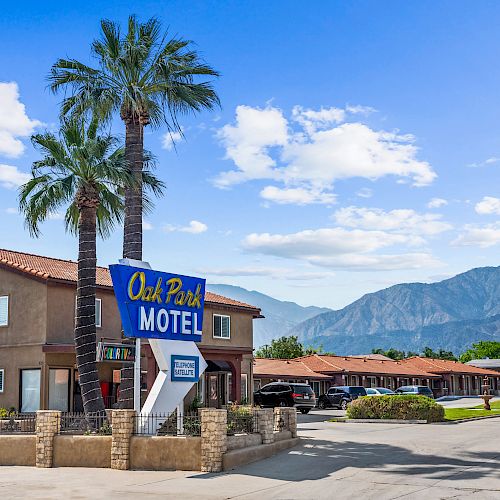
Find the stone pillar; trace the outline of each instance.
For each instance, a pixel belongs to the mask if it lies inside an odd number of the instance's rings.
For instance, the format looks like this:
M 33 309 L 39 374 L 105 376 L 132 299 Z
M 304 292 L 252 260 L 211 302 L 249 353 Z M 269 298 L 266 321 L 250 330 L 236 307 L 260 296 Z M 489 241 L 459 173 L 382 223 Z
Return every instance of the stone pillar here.
M 111 469 L 128 470 L 130 466 L 130 440 L 133 433 L 135 410 L 126 409 L 124 410 L 112 410 L 112 434 L 111 457 Z
M 53 410 L 38 410 L 36 418 L 36 467 L 47 468 L 52 467 L 53 462 L 54 436 L 59 433 L 60 425 L 60 418 L 61 412 Z
M 254 410 L 257 419 L 258 427 L 258 431 L 261 435 L 262 439 L 262 444 L 270 444 L 274 442 L 274 416 L 273 409 L 269 408 L 265 409 L 262 408 Z
M 292 438 L 296 438 L 297 436 L 297 412 L 295 408 L 287 408 L 288 412 L 288 419 L 289 429 L 287 429 L 291 432 Z
M 227 451 L 227 410 L 208 408 L 199 409 L 201 421 L 201 472 L 218 472 L 222 471 L 222 461 L 224 453 Z

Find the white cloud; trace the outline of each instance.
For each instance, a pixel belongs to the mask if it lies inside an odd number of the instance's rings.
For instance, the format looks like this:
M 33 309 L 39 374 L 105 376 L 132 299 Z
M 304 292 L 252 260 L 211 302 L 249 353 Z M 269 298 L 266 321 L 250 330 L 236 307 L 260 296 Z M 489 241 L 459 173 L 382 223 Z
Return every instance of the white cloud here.
M 10 207 L 5 209 L 5 213 L 6 213 L 10 215 L 19 215 L 19 213 L 18 209 L 13 207 Z
M 236 169 L 220 173 L 215 180 L 216 187 L 226 187 L 251 180 L 268 179 L 284 184 L 285 190 L 296 189 L 326 193 L 331 191 L 335 180 L 359 177 L 375 180 L 385 176 L 392 175 L 404 180 L 411 179 L 415 187 L 431 184 L 436 175 L 428 163 L 417 159 L 418 150 L 414 143 L 416 139 L 411 135 L 397 132 L 377 131 L 360 122 L 342 123 L 349 111 L 336 108 L 323 108 L 317 111 L 294 106 L 291 120 L 287 119 L 279 108 L 269 106 L 263 109 L 239 105 L 236 110 L 236 123 L 225 125 L 218 133 L 218 138 L 226 150 L 226 158 L 234 162 Z M 331 203 L 330 197 L 326 197 L 321 203 Z M 298 203 L 303 203 L 303 196 L 297 196 Z
M 175 145 L 175 143 L 181 140 L 183 136 L 184 135 L 180 132 L 176 131 L 172 131 L 170 132 L 166 132 L 162 137 L 162 143 L 161 145 L 162 149 L 168 150 L 169 151 L 173 149 Z M 180 130 L 183 130 L 182 126 Z
M 200 221 L 193 220 L 186 226 L 177 226 L 168 224 L 163 227 L 164 231 L 169 232 L 181 232 L 195 234 L 199 234 L 207 231 L 208 226 Z
M 0 82 L 0 153 L 10 157 L 19 157 L 24 151 L 25 147 L 23 143 L 19 138 L 28 137 L 34 132 L 35 128 L 41 125 L 40 121 L 31 119 L 26 115 L 25 105 L 19 101 L 19 92 L 17 83 L 13 82 Z
M 49 220 L 64 220 L 65 216 L 63 213 L 55 212 L 54 213 L 50 213 L 47 218 Z
M 143 219 L 142 224 L 142 226 L 143 230 L 148 231 L 153 229 L 155 227 L 148 221 Z
M 496 157 L 491 157 L 483 161 L 469 164 L 468 166 L 474 168 L 478 168 L 491 165 L 500 162 L 500 158 Z
M 442 198 L 432 198 L 427 204 L 427 206 L 429 209 L 440 208 L 440 207 L 448 205 L 448 201 Z
M 477 246 L 483 248 L 485 248 L 500 244 L 500 223 L 495 223 L 482 226 L 469 224 L 469 225 L 464 226 L 464 232 L 457 237 L 452 243 L 454 246 Z
M 299 272 L 295 269 L 286 268 L 270 267 L 247 266 L 245 267 L 225 268 L 201 269 L 197 272 L 202 272 L 209 276 L 232 277 L 240 277 L 259 276 L 277 278 L 292 281 L 322 280 L 328 277 L 333 277 L 335 273 L 321 272 Z
M 434 235 L 448 230 L 452 228 L 451 224 L 441 221 L 441 215 L 428 213 L 420 214 L 411 209 L 398 209 L 387 211 L 377 208 L 366 208 L 350 206 L 338 210 L 332 215 L 336 223 L 342 226 L 371 230 L 391 231 L 397 233 L 418 235 Z
M 373 190 L 365 187 L 366 188 L 361 188 L 357 193 L 356 191 L 356 196 L 363 198 L 371 198 L 373 195 Z
M 489 215 L 493 214 L 500 215 L 500 198 L 485 196 L 482 200 L 475 205 L 475 210 L 478 214 L 485 215 Z
M 266 186 L 260 193 L 260 195 L 263 199 L 280 204 L 294 204 L 298 205 L 319 204 L 330 204 L 335 203 L 336 196 L 332 193 L 323 191 L 319 189 L 309 189 L 301 187 L 293 188 L 279 188 L 275 186 Z
M 3 164 L 0 164 L 0 186 L 10 189 L 14 189 L 20 186 L 28 181 L 32 177 L 28 174 L 20 171 L 17 167 Z

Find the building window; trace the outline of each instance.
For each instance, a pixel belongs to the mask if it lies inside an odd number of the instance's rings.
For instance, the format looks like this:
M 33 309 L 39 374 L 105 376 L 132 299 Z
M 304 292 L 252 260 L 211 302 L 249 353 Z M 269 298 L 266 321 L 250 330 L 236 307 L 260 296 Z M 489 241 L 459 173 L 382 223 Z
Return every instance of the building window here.
M 4 369 L 0 369 L 0 393 L 3 393 L 4 391 Z
M 102 324 L 102 299 L 96 297 L 95 302 L 95 316 L 96 328 L 101 328 Z M 75 297 L 75 316 L 76 318 L 77 302 L 77 297 Z
M 213 337 L 216 338 L 230 339 L 230 316 L 213 314 Z
M 40 409 L 40 369 L 21 369 L 21 376 L 20 399 L 20 412 L 34 412 Z
M 49 368 L 49 410 L 58 410 L 66 412 L 69 411 L 69 399 L 70 377 L 70 369 L 57 369 Z
M 8 326 L 9 306 L 9 297 L 7 296 L 0 296 L 0 326 Z
M 247 404 L 248 402 L 248 375 L 246 374 L 241 374 L 241 404 Z

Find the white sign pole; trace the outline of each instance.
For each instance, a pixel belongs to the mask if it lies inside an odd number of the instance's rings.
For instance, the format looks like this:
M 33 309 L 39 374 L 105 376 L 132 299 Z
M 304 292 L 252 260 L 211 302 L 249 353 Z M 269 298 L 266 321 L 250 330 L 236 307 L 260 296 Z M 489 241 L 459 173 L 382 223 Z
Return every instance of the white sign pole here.
M 136 337 L 135 342 L 135 346 L 136 352 L 134 364 L 134 410 L 139 413 L 141 409 L 141 339 Z

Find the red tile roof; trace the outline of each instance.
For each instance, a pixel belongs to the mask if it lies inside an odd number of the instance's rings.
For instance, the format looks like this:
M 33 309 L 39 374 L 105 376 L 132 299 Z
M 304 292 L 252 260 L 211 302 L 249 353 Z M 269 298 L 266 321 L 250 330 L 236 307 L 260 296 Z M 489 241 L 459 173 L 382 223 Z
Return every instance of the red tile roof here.
M 77 282 L 77 262 L 69 260 L 65 260 L 9 250 L 0 249 L 0 265 L 19 271 L 31 276 L 46 280 L 52 279 L 58 281 Z M 260 315 L 260 309 L 252 305 L 241 302 L 207 291 L 205 294 L 205 302 L 215 304 L 249 309 Z M 108 268 L 97 266 L 96 281 L 98 286 L 112 288 L 112 282 Z
M 314 372 L 299 360 L 287 359 L 272 359 L 256 358 L 253 372 L 255 377 L 265 377 L 290 378 L 323 379 L 329 379 L 329 376 Z
M 450 373 L 483 375 L 498 376 L 498 372 L 469 365 L 455 361 L 421 357 L 412 357 L 400 361 L 405 365 L 414 367 L 431 373 L 440 374 Z
M 437 376 L 425 370 L 396 361 L 379 360 L 367 358 L 321 355 L 313 354 L 315 355 L 305 356 L 297 359 L 314 371 L 325 373 L 346 373 L 377 374 L 393 376 L 398 376 L 422 378 L 436 378 Z

